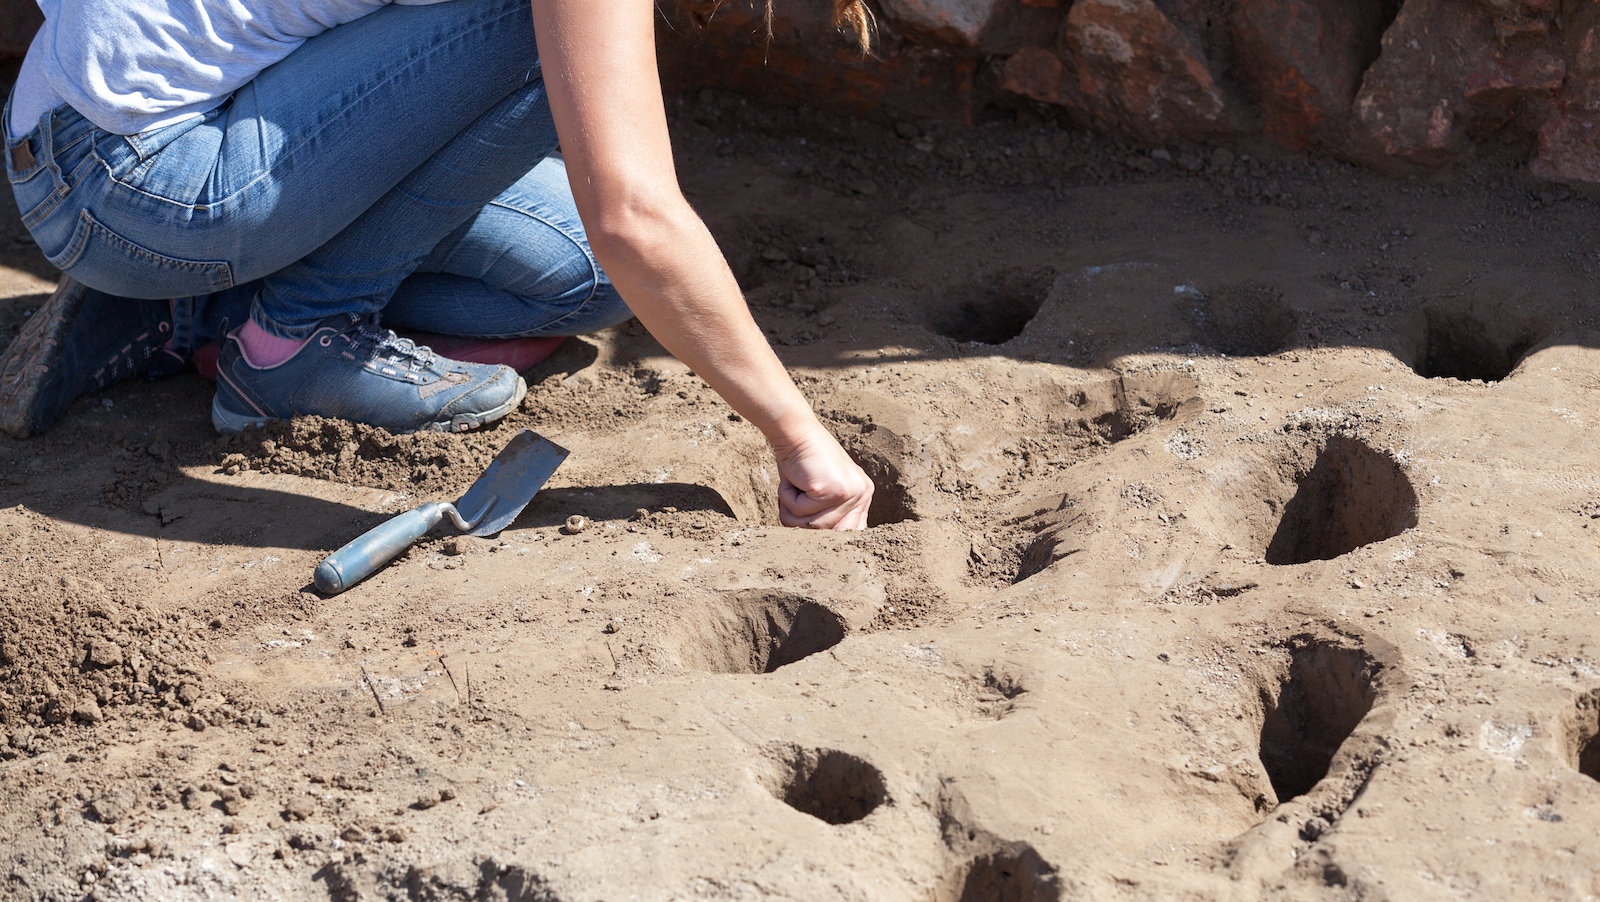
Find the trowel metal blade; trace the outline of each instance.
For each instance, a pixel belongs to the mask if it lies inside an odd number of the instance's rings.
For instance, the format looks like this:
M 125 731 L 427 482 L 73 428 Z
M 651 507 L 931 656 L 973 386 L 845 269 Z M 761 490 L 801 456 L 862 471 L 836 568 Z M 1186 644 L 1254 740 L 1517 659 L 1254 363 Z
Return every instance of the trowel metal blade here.
M 465 512 L 476 511 L 488 503 L 488 510 L 468 533 L 474 536 L 487 536 L 501 531 L 515 519 L 568 455 L 567 450 L 529 430 L 524 430 L 510 440 L 479 478 L 456 503 L 456 509 Z

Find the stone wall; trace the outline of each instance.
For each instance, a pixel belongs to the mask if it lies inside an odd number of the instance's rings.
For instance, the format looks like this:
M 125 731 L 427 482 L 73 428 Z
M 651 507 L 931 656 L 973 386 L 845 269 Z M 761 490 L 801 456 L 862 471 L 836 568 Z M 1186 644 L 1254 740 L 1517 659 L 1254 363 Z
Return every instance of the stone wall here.
M 1548 179 L 1600 185 L 1600 3 L 1595 0 L 873 0 L 881 28 L 878 51 L 865 60 L 828 23 L 828 0 L 774 0 L 773 41 L 766 42 L 763 16 L 752 0 L 739 0 L 701 33 L 670 12 L 659 28 L 658 48 L 668 89 L 714 86 L 839 114 L 928 123 L 971 123 L 996 110 L 1059 118 L 1146 145 L 1231 143 L 1262 137 L 1285 148 L 1318 151 L 1399 174 L 1423 172 L 1464 159 L 1488 140 L 1526 149 L 1533 172 Z M 0 0 L 0 59 L 20 57 L 41 18 L 33 0 Z
M 670 15 L 662 24 L 658 46 L 669 88 L 716 86 L 827 110 L 895 121 L 972 123 L 998 110 L 1066 120 L 1145 145 L 1208 144 L 1265 139 L 1288 149 L 1317 151 L 1396 173 L 1422 173 L 1468 158 L 1485 141 L 1526 149 L 1534 172 L 1549 179 L 1600 184 L 1600 4 L 1592 0 L 877 0 L 881 44 L 874 57 L 861 60 L 848 40 L 830 28 L 826 0 L 775 0 L 773 41 L 766 43 L 761 10 L 749 1 L 721 13 L 703 33 Z

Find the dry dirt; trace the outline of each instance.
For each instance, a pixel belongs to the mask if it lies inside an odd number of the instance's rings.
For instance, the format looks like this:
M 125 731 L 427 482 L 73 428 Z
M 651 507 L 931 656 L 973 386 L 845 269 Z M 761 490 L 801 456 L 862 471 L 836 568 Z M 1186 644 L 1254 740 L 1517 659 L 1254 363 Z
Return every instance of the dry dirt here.
M 1594 581 L 1600 486 L 1593 460 L 1600 405 L 1594 200 L 1533 181 L 1513 161 L 1488 158 L 1429 182 L 1399 182 L 1322 160 L 1244 149 L 1137 151 L 1077 132 L 1010 122 L 932 135 L 749 105 L 709 91 L 679 100 L 673 113 L 686 189 L 723 243 L 760 320 L 816 407 L 879 482 L 871 531 L 846 536 L 774 526 L 772 465 L 758 435 L 635 325 L 569 343 L 530 374 L 529 400 L 502 426 L 462 436 L 401 437 L 314 420 L 221 441 L 209 431 L 209 386 L 192 373 L 85 398 L 44 437 L 0 445 L 0 896 L 12 899 L 960 900 L 1585 899 L 1600 894 L 1600 594 Z M 435 535 L 344 596 L 320 598 L 308 583 L 320 556 L 396 511 L 459 494 L 514 431 L 529 426 L 573 451 L 516 524 L 488 541 Z M 51 286 L 7 211 L 0 337 L 8 337 Z

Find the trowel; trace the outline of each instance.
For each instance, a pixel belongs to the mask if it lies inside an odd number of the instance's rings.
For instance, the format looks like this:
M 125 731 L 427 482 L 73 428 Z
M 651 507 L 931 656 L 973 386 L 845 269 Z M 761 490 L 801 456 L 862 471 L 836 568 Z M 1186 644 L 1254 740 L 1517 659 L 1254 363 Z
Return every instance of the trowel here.
M 474 484 L 454 503 L 430 502 L 387 520 L 329 555 L 314 569 L 313 584 L 319 592 L 329 595 L 341 593 L 368 576 L 410 546 L 446 517 L 463 533 L 481 537 L 498 533 L 512 522 L 565 459 L 569 451 L 530 431 L 524 429 L 505 446 Z

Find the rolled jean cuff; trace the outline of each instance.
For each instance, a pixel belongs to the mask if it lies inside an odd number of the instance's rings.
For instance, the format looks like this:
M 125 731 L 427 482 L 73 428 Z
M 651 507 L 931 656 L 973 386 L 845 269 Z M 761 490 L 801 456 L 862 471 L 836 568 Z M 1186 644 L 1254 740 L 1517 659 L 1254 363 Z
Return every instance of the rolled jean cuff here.
M 251 304 L 249 319 L 265 332 L 275 337 L 288 340 L 301 341 L 307 339 L 316 330 L 318 323 L 295 327 L 284 326 L 276 322 L 265 313 L 258 296 Z M 338 311 L 334 311 L 328 315 L 335 315 Z

